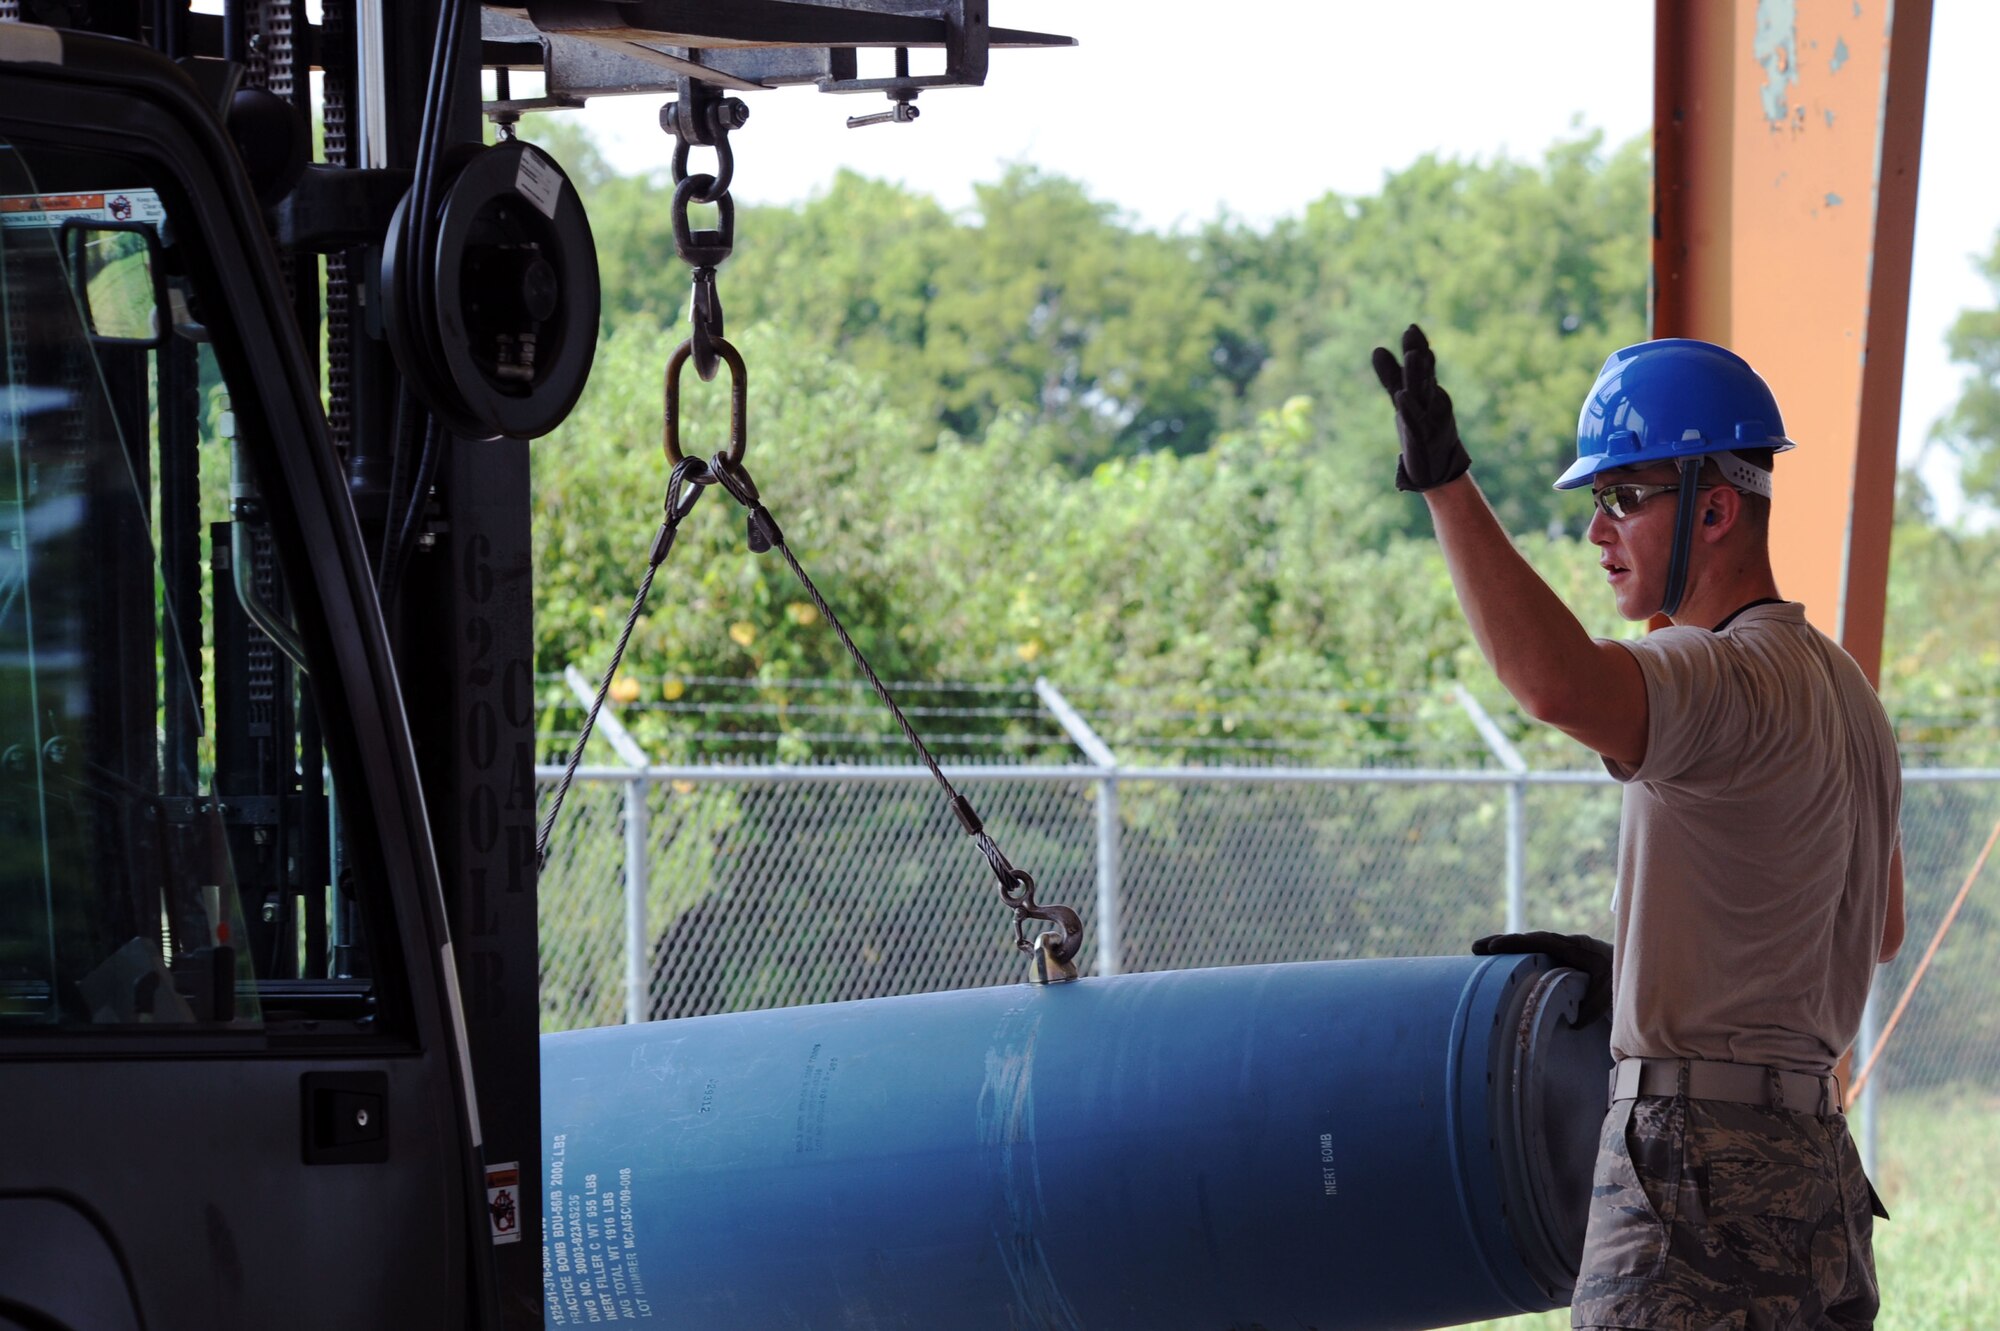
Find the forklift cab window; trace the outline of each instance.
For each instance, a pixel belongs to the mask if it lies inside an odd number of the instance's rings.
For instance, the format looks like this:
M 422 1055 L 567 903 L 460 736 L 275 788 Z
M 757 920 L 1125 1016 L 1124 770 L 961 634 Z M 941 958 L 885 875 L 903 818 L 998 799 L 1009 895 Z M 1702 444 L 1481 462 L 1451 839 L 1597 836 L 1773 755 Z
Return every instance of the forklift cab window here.
M 360 917 L 340 872 L 342 830 L 280 571 L 223 382 L 177 262 L 173 217 L 141 171 L 116 159 L 0 146 L 0 1029 L 356 1032 L 368 1030 L 374 1004 Z

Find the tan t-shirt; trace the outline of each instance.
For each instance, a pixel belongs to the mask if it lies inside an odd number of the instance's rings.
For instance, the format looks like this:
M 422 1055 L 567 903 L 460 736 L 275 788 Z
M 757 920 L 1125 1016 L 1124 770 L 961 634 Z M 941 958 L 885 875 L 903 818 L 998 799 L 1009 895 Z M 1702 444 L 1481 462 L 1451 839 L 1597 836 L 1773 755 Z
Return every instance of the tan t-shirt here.
M 1773 603 L 1746 608 L 1717 633 L 1690 626 L 1673 626 L 1628 643 L 1646 681 L 1649 715 L 1646 758 L 1636 770 L 1607 760 L 1611 775 L 1625 783 L 1615 903 L 1615 995 L 1611 1048 L 1615 1056 L 1681 1057 L 1765 1064 L 1806 1073 L 1829 1071 L 1858 1029 L 1883 933 L 1900 808 L 1900 767 L 1892 728 L 1872 687 L 1849 654 L 1806 622 L 1801 604 Z

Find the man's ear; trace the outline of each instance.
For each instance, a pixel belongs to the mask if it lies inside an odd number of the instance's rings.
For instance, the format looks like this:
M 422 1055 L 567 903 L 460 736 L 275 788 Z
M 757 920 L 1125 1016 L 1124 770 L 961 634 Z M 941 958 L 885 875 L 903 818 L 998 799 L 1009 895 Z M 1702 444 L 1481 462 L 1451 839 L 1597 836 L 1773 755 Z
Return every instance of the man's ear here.
M 1703 492 L 1702 516 L 1699 521 L 1698 533 L 1704 541 L 1713 543 L 1723 539 L 1742 519 L 1744 511 L 1743 497 L 1740 492 L 1731 487 L 1719 485 Z

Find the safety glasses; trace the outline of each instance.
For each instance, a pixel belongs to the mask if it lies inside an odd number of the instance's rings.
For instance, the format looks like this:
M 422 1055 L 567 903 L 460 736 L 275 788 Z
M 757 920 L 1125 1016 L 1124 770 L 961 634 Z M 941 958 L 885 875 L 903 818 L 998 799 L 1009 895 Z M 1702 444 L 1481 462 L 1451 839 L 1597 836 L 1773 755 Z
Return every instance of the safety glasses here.
M 1679 483 L 1659 484 L 1620 483 L 1605 486 L 1593 492 L 1593 500 L 1599 511 L 1612 520 L 1622 520 L 1631 516 L 1639 507 L 1652 498 L 1663 493 L 1675 492 L 1680 489 Z M 1718 487 L 1706 484 L 1697 486 L 1697 490 L 1708 490 Z

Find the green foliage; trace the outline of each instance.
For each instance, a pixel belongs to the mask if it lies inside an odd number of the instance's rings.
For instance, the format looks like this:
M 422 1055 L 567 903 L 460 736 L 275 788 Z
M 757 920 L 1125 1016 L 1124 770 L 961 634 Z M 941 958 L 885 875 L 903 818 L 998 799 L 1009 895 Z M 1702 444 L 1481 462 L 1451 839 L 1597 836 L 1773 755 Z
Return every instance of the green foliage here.
M 882 674 L 1005 677 L 1036 673 L 1136 687 L 1188 684 L 1296 689 L 1419 691 L 1460 674 L 1469 644 L 1434 546 L 1383 539 L 1412 497 L 1351 485 L 1316 443 L 1310 404 L 1299 398 L 1196 455 L 1153 454 L 1109 460 L 1081 478 L 1060 466 L 1061 432 L 1020 412 L 1001 418 L 978 444 L 949 437 L 925 451 L 920 427 L 892 408 L 879 384 L 763 327 L 743 339 L 754 389 L 748 462 L 795 550 Z M 607 660 L 658 522 L 666 467 L 658 448 L 657 377 L 668 339 L 630 325 L 605 341 L 592 385 L 570 422 L 535 450 L 540 669 Z M 837 645 L 781 563 L 746 554 L 740 515 L 718 491 L 691 515 L 634 635 L 625 670 L 634 676 L 797 678 L 850 673 Z M 689 417 L 706 427 L 698 452 L 719 447 L 720 393 L 689 380 Z M 1566 564 L 1595 565 L 1568 540 Z
M 1393 491 L 1391 427 L 1366 354 L 1414 312 L 1432 324 L 1485 490 L 1523 535 L 1522 549 L 1596 633 L 1623 633 L 1581 540 L 1544 529 L 1582 525 L 1582 504 L 1547 487 L 1567 449 L 1568 422 L 1604 350 L 1643 335 L 1645 159 L 1637 145 L 1607 155 L 1592 137 L 1556 147 L 1540 166 L 1420 161 L 1368 199 L 1332 198 L 1262 232 L 1220 219 L 1191 241 L 1139 234 L 1073 183 L 1018 170 L 982 192 L 976 215 L 959 219 L 900 187 L 843 174 L 825 195 L 797 208 L 745 209 L 723 289 L 750 365 L 750 464 L 797 552 L 885 675 L 1032 678 L 1187 692 L 1189 705 L 1220 687 L 1423 693 L 1460 679 L 1493 704 L 1502 695 L 1469 643 L 1419 501 Z M 684 270 L 670 261 L 658 183 L 605 175 L 581 148 L 554 144 L 590 189 L 599 237 L 652 235 L 644 254 L 619 241 L 633 279 L 606 277 L 617 307 L 585 400 L 563 430 L 537 448 L 540 668 L 600 668 L 614 643 L 661 509 L 659 370 L 677 336 Z M 740 516 L 718 492 L 697 508 L 637 630 L 625 671 L 653 694 L 700 675 L 771 680 L 852 676 L 836 642 L 778 561 L 745 554 Z M 1931 531 L 1907 509 L 1892 583 L 1886 689 L 1912 709 L 1989 695 L 2000 633 L 1990 540 Z M 1105 414 L 1112 379 L 1152 401 L 1158 381 L 1193 382 L 1186 346 L 1143 337 L 1156 324 L 1200 330 L 1210 398 Z M 1143 448 L 1105 435 L 1114 423 L 1209 419 L 1201 448 Z M 692 448 L 718 447 L 722 392 L 686 377 Z M 1523 730 L 1534 761 L 1576 761 L 1569 741 Z M 1936 585 L 1969 583 L 1987 591 L 1959 598 L 1949 623 L 1937 615 Z M 1201 286 L 1136 280 L 1169 259 Z M 1193 316 L 1141 316 L 1141 287 Z M 1155 354 L 1184 370 L 1159 376 L 1122 368 Z
M 2000 678 L 2000 532 L 1964 533 L 1908 520 L 1896 528 L 1887 600 L 1881 687 L 1911 762 L 1936 766 L 1982 766 L 2000 763 L 2000 704 L 1996 704 L 1995 680 Z
M 1016 167 L 995 184 L 980 187 L 970 217 L 950 219 L 932 201 L 843 172 L 827 194 L 797 210 L 748 210 L 738 224 L 740 253 L 729 271 L 729 293 L 750 316 L 817 332 L 846 360 L 884 373 L 901 402 L 966 437 L 978 437 L 1006 410 L 1023 409 L 1062 429 L 1067 442 L 1061 461 L 1078 468 L 1119 453 L 1203 447 L 1215 428 L 1217 371 L 1211 354 L 1222 309 L 1208 294 L 1191 243 L 1131 229 L 1075 182 Z
M 1993 288 L 1996 307 L 1961 311 L 1946 339 L 1953 360 L 1967 365 L 1971 371 L 1959 402 L 1937 428 L 1937 435 L 1951 445 L 1963 464 L 1962 484 L 1968 497 L 1992 505 L 2000 505 L 2000 233 L 1996 233 L 1993 250 L 1978 265 Z
M 1081 475 L 1107 459 L 1160 452 L 1195 454 L 1299 395 L 1316 401 L 1315 447 L 1343 461 L 1346 482 L 1372 493 L 1393 465 L 1387 413 L 1368 367 L 1368 351 L 1415 319 L 1432 330 L 1481 478 L 1513 531 L 1581 524 L 1547 482 L 1568 447 L 1569 424 L 1604 352 L 1643 337 L 1648 165 L 1638 142 L 1607 156 L 1597 135 L 1556 146 L 1541 165 L 1420 160 L 1370 198 L 1331 196 L 1262 232 L 1221 218 L 1192 237 L 1141 230 L 1075 182 L 1018 166 L 978 191 L 975 206 L 960 218 L 902 187 L 845 173 L 801 208 L 742 208 L 721 286 L 735 328 L 772 323 L 879 378 L 889 403 L 973 442 L 1011 416 L 1053 431 L 1049 462 Z M 671 325 L 683 316 L 687 278 L 674 258 L 664 177 L 610 178 L 559 134 L 547 141 L 583 183 L 600 251 L 607 327 Z M 1422 514 L 1398 507 L 1389 528 L 1415 530 Z
M 1367 365 L 1371 347 L 1392 342 L 1407 322 L 1421 322 L 1438 352 L 1441 380 L 1451 393 L 1476 473 L 1510 531 L 1530 533 L 1556 524 L 1580 531 L 1584 516 L 1549 485 L 1573 447 L 1575 415 L 1605 353 L 1644 338 L 1649 163 L 1638 141 L 1606 158 L 1597 135 L 1553 147 L 1541 168 L 1509 161 L 1482 165 L 1427 157 L 1387 179 L 1380 194 L 1362 199 L 1330 195 L 1309 207 L 1294 239 L 1278 248 L 1290 257 L 1293 303 L 1270 299 L 1264 285 L 1252 284 L 1274 354 L 1251 390 L 1252 401 L 1268 403 L 1294 393 L 1313 394 L 1328 419 L 1329 446 L 1359 479 L 1381 474 L 1386 426 L 1381 391 Z
M 921 457 L 919 428 L 886 406 L 879 385 L 763 328 L 742 338 L 752 400 L 745 461 L 799 556 L 847 621 L 860 646 L 886 675 L 925 674 L 936 666 L 921 638 L 902 631 L 910 620 L 901 591 L 928 554 L 909 538 L 921 517 L 895 512 L 891 501 L 900 468 Z M 543 670 L 608 661 L 661 521 L 668 466 L 661 450 L 661 373 L 673 336 L 633 321 L 603 342 L 590 386 L 570 420 L 534 450 L 538 663 Z M 820 626 L 810 602 L 777 557 L 753 558 L 745 545 L 743 512 L 719 489 L 710 489 L 685 523 L 632 638 L 626 668 L 632 673 L 783 678 L 841 673 L 846 661 L 836 640 Z M 683 383 L 687 451 L 707 457 L 725 444 L 729 404 L 720 379 L 710 387 L 688 372 Z

